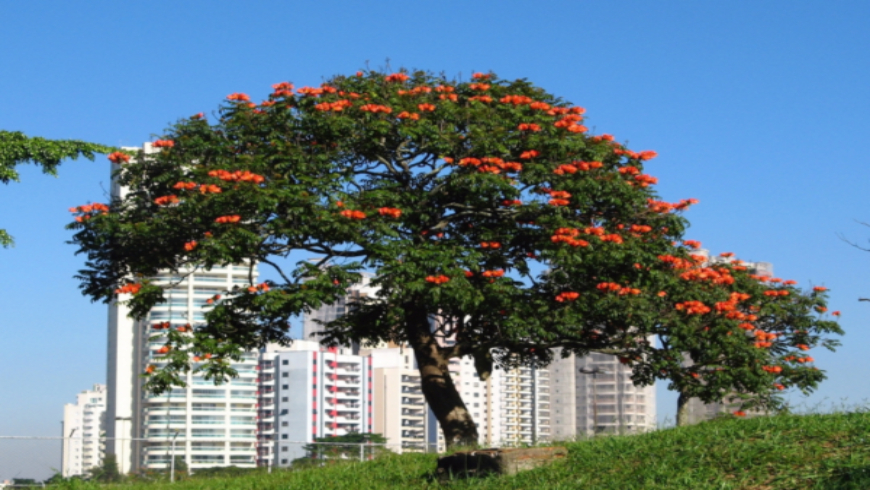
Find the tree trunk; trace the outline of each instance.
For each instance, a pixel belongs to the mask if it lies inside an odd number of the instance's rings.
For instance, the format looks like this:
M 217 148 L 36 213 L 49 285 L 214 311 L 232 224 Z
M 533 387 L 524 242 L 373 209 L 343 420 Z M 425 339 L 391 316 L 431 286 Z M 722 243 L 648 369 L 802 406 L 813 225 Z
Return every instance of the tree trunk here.
M 689 415 L 689 402 L 691 398 L 683 392 L 680 392 L 677 403 L 677 407 L 676 422 L 677 426 L 685 426 L 690 424 Z
M 422 391 L 430 408 L 441 426 L 447 447 L 458 446 L 476 446 L 478 442 L 478 432 L 474 422 L 455 386 L 449 371 L 449 360 L 440 350 L 435 338 L 431 333 L 428 315 L 411 315 L 418 317 L 409 321 L 409 340 L 414 351 L 422 381 Z

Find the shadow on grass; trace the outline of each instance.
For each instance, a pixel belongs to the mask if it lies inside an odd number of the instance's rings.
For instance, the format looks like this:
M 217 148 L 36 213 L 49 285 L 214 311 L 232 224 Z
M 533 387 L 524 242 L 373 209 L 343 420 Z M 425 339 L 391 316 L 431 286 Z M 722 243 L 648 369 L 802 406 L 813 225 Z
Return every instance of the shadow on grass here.
M 863 490 L 870 489 L 870 465 L 860 465 L 840 468 L 834 471 L 834 475 L 828 480 L 824 482 L 820 482 L 814 488 L 822 490 Z

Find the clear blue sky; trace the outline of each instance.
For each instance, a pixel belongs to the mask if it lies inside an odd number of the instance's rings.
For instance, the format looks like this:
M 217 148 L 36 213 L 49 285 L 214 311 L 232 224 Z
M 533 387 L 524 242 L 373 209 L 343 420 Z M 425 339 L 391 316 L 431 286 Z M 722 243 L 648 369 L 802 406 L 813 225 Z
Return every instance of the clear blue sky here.
M 264 98 L 273 83 L 318 84 L 323 78 L 365 67 L 421 68 L 458 76 L 491 69 L 504 77 L 523 77 L 587 109 L 589 126 L 596 132 L 612 133 L 635 149 L 655 149 L 660 155 L 648 169 L 660 179 L 659 191 L 667 200 L 694 197 L 701 201 L 687 216 L 693 224 L 689 234 L 713 252 L 732 251 L 743 259 L 773 262 L 777 276 L 832 288 L 832 307 L 843 311 L 844 345 L 837 354 L 812 353 L 830 377 L 812 397 L 791 396 L 799 404 L 861 403 L 870 397 L 865 349 L 870 345 L 870 304 L 856 301 L 870 294 L 869 255 L 848 245 L 839 236 L 869 245 L 870 231 L 856 221 L 870 221 L 870 152 L 866 147 L 870 130 L 870 29 L 870 3 L 860 1 L 670 2 L 553 0 L 548 2 L 492 1 L 299 1 L 73 2 L 57 1 L 3 2 L 0 10 L 0 128 L 52 138 L 74 138 L 114 145 L 140 145 L 178 118 L 214 109 L 227 94 L 238 91 Z M 84 263 L 67 243 L 68 207 L 91 201 L 104 202 L 109 180 L 107 161 L 64 163 L 56 180 L 24 167 L 21 182 L 0 188 L 0 224 L 17 238 L 17 247 L 0 252 L 0 435 L 59 435 L 63 404 L 94 383 L 105 381 L 106 307 L 81 297 L 73 276 Z M 27 454 L 21 442 L 17 449 L 40 468 L 59 465 L 59 453 Z M 673 418 L 674 397 L 660 389 L 659 414 Z M 14 443 L 0 441 L 0 453 L 7 462 Z M 0 466 L 0 480 L 14 476 Z

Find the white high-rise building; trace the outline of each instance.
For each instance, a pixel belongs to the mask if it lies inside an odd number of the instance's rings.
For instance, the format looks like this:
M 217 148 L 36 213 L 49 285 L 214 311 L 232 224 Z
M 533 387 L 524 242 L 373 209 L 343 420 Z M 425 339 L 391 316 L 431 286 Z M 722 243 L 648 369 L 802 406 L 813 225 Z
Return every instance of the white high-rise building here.
M 434 420 L 430 415 L 428 405 L 422 392 L 420 375 L 412 352 L 408 349 L 393 348 L 364 349 L 361 354 L 372 357 L 373 380 L 373 407 L 374 417 L 373 432 L 385 436 L 389 450 L 396 452 L 417 451 L 425 452 L 429 450 L 429 434 L 433 429 Z
M 144 320 L 136 321 L 129 317 L 129 310 L 124 304 L 114 303 L 109 306 L 106 420 L 106 453 L 116 455 L 120 472 L 125 473 L 143 468 L 168 468 L 173 453 L 184 458 L 190 469 L 218 466 L 254 467 L 256 463 L 258 353 L 246 353 L 242 361 L 230 364 L 238 371 L 239 377 L 219 386 L 197 374 L 188 373 L 184 378 L 188 386 L 157 396 L 145 393 L 143 373 L 148 365 L 162 366 L 161 355 L 157 352 L 165 343 L 165 329 L 153 327 L 167 321 L 170 328 L 201 324 L 210 299 L 228 289 L 249 286 L 257 277 L 256 265 L 241 264 L 207 270 L 183 269 L 171 274 L 167 272 L 150 279 L 165 287 L 166 303 L 157 304 Z M 114 198 L 123 197 L 127 190 L 113 180 L 112 193 Z M 151 144 L 145 143 L 144 151 L 152 152 Z M 119 302 L 128 299 L 128 295 L 121 295 Z
M 276 466 L 289 466 L 293 460 L 305 456 L 305 445 L 318 438 L 373 432 L 373 394 L 372 357 L 344 354 L 333 348 L 323 348 L 314 341 L 295 341 L 289 349 L 276 352 L 273 357 L 274 389 L 274 456 Z
M 564 359 L 558 358 L 549 367 L 552 378 L 552 419 L 554 440 L 566 440 L 598 433 L 629 433 L 653 430 L 656 426 L 655 385 L 643 387 L 635 386 L 631 379 L 631 368 L 621 364 L 616 356 L 593 353 L 585 357 L 570 356 Z
M 85 390 L 78 394 L 76 404 L 65 404 L 62 426 L 63 441 L 62 446 L 62 476 L 67 477 L 86 474 L 91 468 L 97 467 L 101 464 L 104 450 L 102 435 L 104 428 L 106 408 L 106 386 L 101 384 L 95 384 L 91 390 Z
M 116 455 L 122 472 L 147 468 L 168 468 L 172 453 L 183 458 L 191 469 L 218 466 L 254 467 L 256 463 L 258 368 L 258 353 L 245 353 L 241 362 L 231 362 L 239 376 L 222 385 L 216 385 L 199 374 L 187 373 L 185 377 L 186 388 L 177 387 L 161 395 L 148 394 L 143 389 L 144 379 L 141 375 L 148 365 L 163 366 L 162 355 L 157 352 L 165 343 L 163 323 L 169 321 L 169 328 L 202 324 L 209 299 L 234 286 L 249 286 L 249 266 L 235 265 L 204 271 L 181 270 L 177 275 L 161 274 L 151 279 L 166 288 L 166 302 L 156 306 L 143 321 L 134 321 L 126 315 L 126 307 L 116 304 L 110 305 L 110 325 L 107 451 Z

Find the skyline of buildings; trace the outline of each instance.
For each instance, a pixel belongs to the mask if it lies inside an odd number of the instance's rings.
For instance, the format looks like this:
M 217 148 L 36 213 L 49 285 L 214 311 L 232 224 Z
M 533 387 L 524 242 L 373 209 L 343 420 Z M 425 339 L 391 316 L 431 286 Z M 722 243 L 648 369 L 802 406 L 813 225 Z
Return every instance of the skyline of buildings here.
M 106 403 L 106 384 L 94 384 L 92 389 L 83 391 L 77 394 L 75 403 L 66 403 L 63 409 L 62 434 L 64 438 L 61 445 L 61 476 L 68 477 L 75 475 L 85 474 L 91 469 L 97 467 L 102 463 L 105 447 L 102 432 L 105 425 Z

